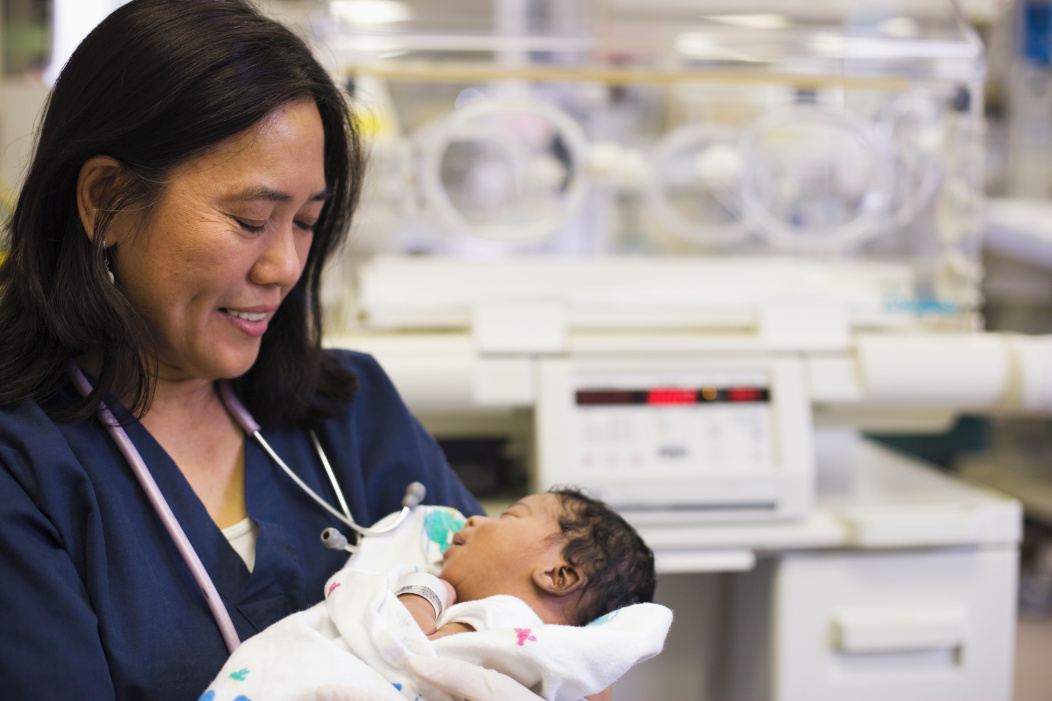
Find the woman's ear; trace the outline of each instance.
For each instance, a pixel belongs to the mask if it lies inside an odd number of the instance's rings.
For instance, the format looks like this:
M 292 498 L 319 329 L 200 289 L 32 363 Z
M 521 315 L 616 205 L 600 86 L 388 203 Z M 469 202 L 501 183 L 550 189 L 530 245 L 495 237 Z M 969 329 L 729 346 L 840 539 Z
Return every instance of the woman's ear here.
M 548 595 L 560 597 L 574 593 L 583 587 L 586 581 L 580 570 L 564 561 L 561 561 L 549 567 L 538 567 L 533 570 L 532 577 L 534 584 Z
M 97 213 L 108 206 L 112 200 L 110 190 L 115 187 L 122 170 L 120 162 L 109 156 L 97 155 L 88 159 L 81 167 L 77 181 L 76 198 L 80 219 L 89 239 L 94 240 Z M 116 243 L 112 241 L 108 244 Z

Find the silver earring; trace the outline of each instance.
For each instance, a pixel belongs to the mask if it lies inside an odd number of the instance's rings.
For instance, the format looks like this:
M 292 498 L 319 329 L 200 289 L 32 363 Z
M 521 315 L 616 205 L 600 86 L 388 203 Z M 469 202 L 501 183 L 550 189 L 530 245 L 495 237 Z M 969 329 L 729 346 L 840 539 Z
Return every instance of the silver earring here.
M 110 262 L 109 264 L 108 256 L 104 256 L 104 263 L 106 270 L 107 275 L 111 284 L 115 284 L 115 278 L 113 273 L 110 267 Z

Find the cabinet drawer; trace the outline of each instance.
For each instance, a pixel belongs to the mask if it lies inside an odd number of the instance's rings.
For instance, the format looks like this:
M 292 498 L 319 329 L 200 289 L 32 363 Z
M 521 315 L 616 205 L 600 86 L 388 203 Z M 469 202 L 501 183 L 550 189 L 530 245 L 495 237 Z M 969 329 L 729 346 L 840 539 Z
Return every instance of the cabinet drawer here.
M 772 698 L 781 701 L 1002 701 L 1011 700 L 1015 617 L 1017 552 L 1012 548 L 985 550 L 843 553 L 786 555 L 775 565 L 771 616 Z

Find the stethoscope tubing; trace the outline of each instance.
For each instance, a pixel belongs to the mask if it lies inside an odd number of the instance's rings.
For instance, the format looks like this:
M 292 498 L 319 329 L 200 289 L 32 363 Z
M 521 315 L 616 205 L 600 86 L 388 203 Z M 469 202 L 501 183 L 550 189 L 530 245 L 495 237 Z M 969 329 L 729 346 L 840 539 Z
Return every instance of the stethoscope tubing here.
M 160 490 L 136 447 L 104 402 L 100 402 L 97 411 L 98 416 L 131 468 L 136 478 L 201 590 L 230 654 L 240 645 L 240 640 L 230 616 L 211 578 Z M 335 518 L 360 535 L 380 535 L 391 532 L 405 520 L 412 509 L 422 501 L 427 490 L 420 482 L 412 482 L 407 488 L 400 513 L 393 522 L 382 528 L 368 528 L 360 526 L 355 522 L 329 462 L 315 433 L 310 432 L 313 444 L 333 487 L 344 513 L 340 513 L 299 478 L 273 449 L 261 434 L 259 425 L 235 395 L 228 382 L 220 381 L 219 386 L 221 397 L 227 409 L 242 429 L 254 438 L 275 463 L 309 496 Z M 328 547 L 354 552 L 355 547 L 347 545 L 345 538 L 334 529 L 326 529 L 322 534 L 322 542 Z M 90 383 L 75 362 L 70 361 L 69 372 L 74 383 L 83 396 L 88 396 L 92 390 Z
M 140 454 L 122 427 L 104 403 L 100 401 L 98 414 L 106 429 L 129 464 L 143 490 L 203 594 L 229 652 L 233 653 L 241 642 L 228 612 L 211 578 L 160 490 Z M 71 362 L 69 371 L 76 386 L 86 396 L 92 391 L 92 387 L 78 366 Z
M 259 425 L 233 392 L 229 382 L 222 379 L 219 383 L 220 394 L 225 406 L 242 429 L 253 438 L 292 481 L 318 504 L 335 518 L 362 536 L 382 535 L 391 532 L 404 521 L 412 507 L 420 503 L 426 490 L 419 482 L 409 484 L 400 514 L 393 522 L 382 528 L 371 528 L 360 526 L 352 516 L 342 490 L 337 482 L 334 472 L 317 436 L 314 432 L 310 430 L 310 437 L 344 513 L 340 513 L 310 487 L 291 469 L 262 436 Z

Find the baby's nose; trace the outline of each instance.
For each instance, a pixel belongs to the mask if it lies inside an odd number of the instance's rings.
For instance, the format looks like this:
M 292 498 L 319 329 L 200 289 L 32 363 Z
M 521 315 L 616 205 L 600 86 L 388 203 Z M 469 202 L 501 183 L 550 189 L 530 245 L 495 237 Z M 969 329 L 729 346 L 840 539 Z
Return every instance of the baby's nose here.
M 474 527 L 480 524 L 485 518 L 484 516 L 474 515 L 467 519 L 466 523 L 466 527 Z

